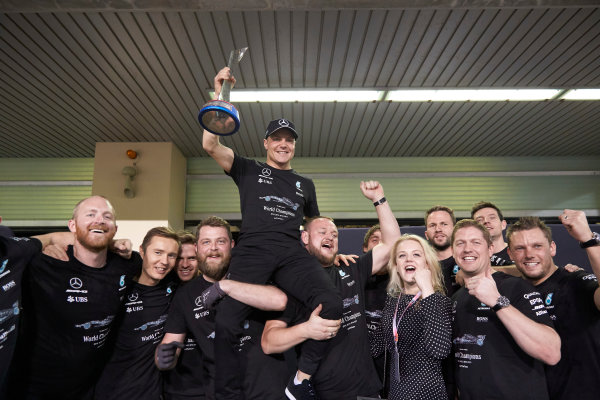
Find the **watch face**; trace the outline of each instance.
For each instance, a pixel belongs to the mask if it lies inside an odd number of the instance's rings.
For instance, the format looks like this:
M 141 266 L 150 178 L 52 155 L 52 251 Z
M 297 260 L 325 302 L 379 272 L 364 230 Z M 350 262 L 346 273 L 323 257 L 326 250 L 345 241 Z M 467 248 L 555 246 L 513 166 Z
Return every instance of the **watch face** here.
M 597 232 L 593 232 L 593 234 L 592 239 L 591 239 L 588 241 L 581 243 L 580 242 L 580 247 L 585 248 L 596 246 L 600 245 L 600 234 Z
M 499 306 L 499 308 L 504 308 L 509 306 L 510 304 L 510 302 L 508 298 L 504 296 L 500 296 L 497 301 L 497 306 Z

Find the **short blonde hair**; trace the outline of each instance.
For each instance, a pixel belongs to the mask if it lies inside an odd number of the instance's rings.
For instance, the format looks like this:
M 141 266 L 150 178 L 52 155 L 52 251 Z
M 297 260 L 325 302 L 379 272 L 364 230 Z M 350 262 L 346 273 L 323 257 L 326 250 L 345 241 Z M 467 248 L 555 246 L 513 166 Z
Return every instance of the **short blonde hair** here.
M 404 282 L 397 271 L 396 266 L 396 262 L 399 246 L 402 242 L 410 240 L 414 241 L 420 244 L 423 249 L 425 260 L 431 271 L 433 288 L 435 292 L 445 294 L 445 287 L 442 274 L 441 267 L 436 254 L 432 247 L 426 240 L 419 236 L 411 234 L 404 234 L 395 242 L 391 250 L 390 257 L 387 268 L 390 278 L 387 288 L 387 293 L 393 297 L 397 297 L 403 293 L 404 289 Z

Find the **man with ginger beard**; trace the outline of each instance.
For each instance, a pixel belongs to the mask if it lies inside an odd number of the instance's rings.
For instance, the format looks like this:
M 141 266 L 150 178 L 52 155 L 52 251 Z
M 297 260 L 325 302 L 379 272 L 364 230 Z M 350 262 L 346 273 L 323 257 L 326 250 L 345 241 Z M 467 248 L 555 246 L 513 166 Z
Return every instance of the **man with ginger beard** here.
M 267 322 L 262 339 L 262 348 L 266 354 L 280 353 L 300 344 L 308 339 L 319 340 L 329 339 L 330 346 L 326 355 L 319 364 L 319 368 L 311 378 L 317 398 L 325 400 L 355 399 L 359 396 L 378 397 L 381 384 L 371 357 L 365 315 L 365 287 L 371 276 L 386 267 L 389 260 L 390 248 L 400 236 L 400 230 L 389 204 L 384 196 L 383 188 L 378 182 L 369 181 L 359 184 L 363 195 L 373 203 L 379 219 L 381 235 L 381 242 L 360 257 L 355 264 L 335 266 L 334 262 L 338 249 L 338 230 L 333 221 L 326 217 L 315 217 L 307 222 L 301 238 L 308 252 L 317 258 L 343 299 L 343 309 L 342 320 L 328 320 L 320 317 L 321 305 L 312 311 L 290 297 L 285 311 L 279 318 Z M 305 356 L 306 348 L 302 347 L 301 357 Z M 295 379 L 300 381 L 299 371 Z
M 165 328 L 165 336 L 156 351 L 155 362 L 159 369 L 166 370 L 174 368 L 178 362 L 187 335 L 192 336 L 200 348 L 203 358 L 203 367 L 206 379 L 205 399 L 214 399 L 215 361 L 214 341 L 215 335 L 215 308 L 205 308 L 202 301 L 203 292 L 210 287 L 214 287 L 224 295 L 228 295 L 239 301 L 259 309 L 252 312 L 244 323 L 244 332 L 235 349 L 246 357 L 240 357 L 242 364 L 238 366 L 244 379 L 243 388 L 244 399 L 281 399 L 288 375 L 286 366 L 282 357 L 267 356 L 260 350 L 260 337 L 265 319 L 261 310 L 282 310 L 285 306 L 287 299 L 284 293 L 272 286 L 251 284 L 223 279 L 227 273 L 234 243 L 232 239 L 229 223 L 218 217 L 209 217 L 199 224 L 197 234 L 197 256 L 201 276 L 187 283 L 177 291 L 172 303 Z
M 75 243 L 67 249 L 68 261 L 61 261 L 42 254 L 35 256 L 27 266 L 24 289 L 24 336 L 21 341 L 22 353 L 17 355 L 25 368 L 19 375 L 23 382 L 13 382 L 13 397 L 29 399 L 91 399 L 93 386 L 107 359 L 107 339 L 113 326 L 113 321 L 120 307 L 126 290 L 141 267 L 141 258 L 135 253 L 129 260 L 107 251 L 117 229 L 114 209 L 106 197 L 92 196 L 78 203 L 68 224 L 70 231 L 75 233 Z

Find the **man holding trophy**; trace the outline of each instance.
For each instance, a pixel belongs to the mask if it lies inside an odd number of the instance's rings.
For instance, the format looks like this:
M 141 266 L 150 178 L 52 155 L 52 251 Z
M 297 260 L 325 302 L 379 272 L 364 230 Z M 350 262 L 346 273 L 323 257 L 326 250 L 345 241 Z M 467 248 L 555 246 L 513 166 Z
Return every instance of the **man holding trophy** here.
M 230 148 L 220 143 L 219 136 L 236 132 L 203 131 L 203 147 L 234 181 L 238 187 L 240 195 L 242 222 L 238 243 L 233 249 L 228 278 L 249 283 L 262 284 L 272 279 L 284 290 L 300 300 L 313 310 L 322 304 L 321 318 L 340 320 L 342 313 L 342 302 L 339 294 L 318 261 L 301 246 L 300 229 L 304 217 L 313 217 L 319 214 L 313 181 L 296 173 L 291 166 L 298 134 L 293 123 L 287 119 L 281 118 L 269 122 L 263 142 L 268 155 L 265 163 L 241 157 Z M 240 400 L 242 379 L 236 349 L 243 322 L 250 310 L 249 306 L 226 296 L 217 306 L 215 340 L 215 354 L 216 374 L 215 391 L 218 399 Z M 298 365 L 298 373 L 290 379 L 286 392 L 289 398 L 295 399 L 314 398 L 314 391 L 309 380 L 328 350 L 331 340 L 319 341 L 306 341 Z M 236 83 L 229 67 L 225 67 L 214 77 L 215 97 L 219 96 L 224 83 L 232 86 Z M 239 118 L 237 111 L 232 113 L 226 110 L 220 118 L 225 120 L 224 126 L 233 126 L 229 118 Z M 335 251 L 324 243 L 324 250 Z M 218 293 L 218 287 L 212 290 Z

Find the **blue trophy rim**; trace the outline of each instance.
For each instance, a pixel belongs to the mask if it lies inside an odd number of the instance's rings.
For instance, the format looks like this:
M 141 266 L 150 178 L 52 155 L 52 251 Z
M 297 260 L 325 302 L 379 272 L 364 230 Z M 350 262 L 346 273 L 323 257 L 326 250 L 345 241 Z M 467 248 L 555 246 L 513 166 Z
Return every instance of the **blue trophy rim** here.
M 221 100 L 220 100 L 210 102 L 206 105 L 199 111 L 198 118 L 199 122 L 203 128 L 212 133 L 221 136 L 227 136 L 235 134 L 239 130 L 240 126 L 239 114 L 233 105 L 232 105 L 233 111 L 229 109 L 219 105 L 210 103 L 223 102 L 228 104 L 232 104 Z M 228 115 L 233 119 L 235 123 L 235 127 L 233 131 L 229 133 L 219 133 L 212 130 L 203 124 L 202 119 L 203 115 L 211 111 L 222 112 Z

